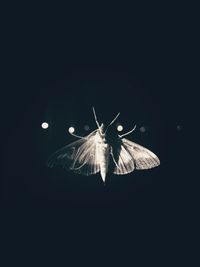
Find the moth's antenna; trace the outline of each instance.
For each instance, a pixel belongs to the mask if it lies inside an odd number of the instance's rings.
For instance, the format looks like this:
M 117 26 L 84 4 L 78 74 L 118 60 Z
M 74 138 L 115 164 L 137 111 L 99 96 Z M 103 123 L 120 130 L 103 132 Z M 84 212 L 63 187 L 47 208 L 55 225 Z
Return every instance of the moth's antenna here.
M 136 128 L 136 124 L 133 129 L 126 133 L 122 135 L 119 135 L 120 139 L 121 138 L 129 134 L 135 130 Z
M 120 114 L 120 111 L 116 116 L 111 122 L 108 126 L 108 127 L 113 124 Z
M 107 127 L 105 133 L 109 127 L 110 126 L 114 123 L 120 114 L 120 111 L 116 116 Z
M 100 127 L 99 122 L 98 122 L 96 114 L 94 107 L 92 107 L 94 115 L 95 121 L 98 127 L 99 129 Z

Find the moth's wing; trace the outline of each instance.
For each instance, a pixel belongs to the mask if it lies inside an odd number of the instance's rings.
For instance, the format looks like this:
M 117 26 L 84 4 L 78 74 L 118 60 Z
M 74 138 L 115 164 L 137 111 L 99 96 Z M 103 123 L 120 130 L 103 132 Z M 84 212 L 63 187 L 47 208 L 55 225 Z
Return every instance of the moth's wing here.
M 74 142 L 60 149 L 53 154 L 49 159 L 47 163 L 48 166 L 51 167 L 58 165 L 59 165 L 66 169 L 70 169 L 74 171 L 75 172 L 85 175 L 91 175 L 97 173 L 100 169 L 99 165 L 97 161 L 96 152 L 96 144 L 95 140 L 96 132 L 93 132 L 93 133 L 84 138 Z
M 70 168 L 70 165 L 71 167 L 73 163 L 78 151 L 81 149 L 79 148 L 83 146 L 82 145 L 86 144 L 87 141 L 83 139 L 81 139 L 76 141 L 61 148 L 52 154 L 49 158 L 47 162 L 48 167 L 52 168 L 53 167 L 59 165 L 65 168 Z
M 124 148 L 126 149 L 133 159 L 134 160 L 135 168 L 140 170 L 145 169 L 150 169 L 160 165 L 160 161 L 158 157 L 152 152 L 144 147 L 133 142 L 127 139 L 123 138 L 122 139 L 122 143 Z
M 118 175 L 121 175 L 126 174 L 131 172 L 135 169 L 149 169 L 157 166 L 161 163 L 160 162 L 158 158 L 154 153 L 147 149 L 133 142 L 128 140 L 129 139 L 122 138 L 118 145 L 112 147 L 113 155 L 113 159 L 115 166 L 113 172 L 114 173 Z
M 118 143 L 112 146 L 112 155 L 114 166 L 112 170 L 113 173 L 118 175 L 122 175 L 127 174 L 133 171 L 134 171 L 135 167 L 134 160 L 130 153 L 129 152 L 124 146 L 122 142 L 118 142 Z

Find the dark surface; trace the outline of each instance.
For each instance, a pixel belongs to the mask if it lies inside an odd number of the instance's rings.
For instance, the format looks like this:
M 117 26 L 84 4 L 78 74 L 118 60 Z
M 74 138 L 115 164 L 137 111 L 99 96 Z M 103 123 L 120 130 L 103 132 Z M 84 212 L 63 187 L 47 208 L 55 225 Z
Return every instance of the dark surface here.
M 17 35 L 14 49 L 10 49 L 10 61 L 5 90 L 5 95 L 9 102 L 4 106 L 6 132 L 2 143 L 5 147 L 4 182 L 3 193 L 5 202 L 7 223 L 6 228 L 8 248 L 12 242 L 15 251 L 23 249 L 25 254 L 38 254 L 47 261 L 58 249 L 58 254 L 65 254 L 68 261 L 83 262 L 87 258 L 94 258 L 94 265 L 109 258 L 114 261 L 121 255 L 122 262 L 134 260 L 135 255 L 140 253 L 142 261 L 151 257 L 162 260 L 181 257 L 190 235 L 186 230 L 188 221 L 188 206 L 191 200 L 191 183 L 186 155 L 187 145 L 185 141 L 187 137 L 186 129 L 190 122 L 191 114 L 190 103 L 192 78 L 195 74 L 191 69 L 191 58 L 185 41 L 185 33 L 180 30 L 177 36 L 176 25 L 165 31 L 155 27 L 152 33 L 148 25 L 143 28 L 141 24 L 137 31 L 144 34 L 131 37 L 133 33 L 123 32 L 118 41 L 113 37 L 100 39 L 102 43 L 89 35 L 77 39 L 62 33 L 61 29 L 43 34 L 43 27 L 35 34 L 28 30 Z M 160 159 L 161 165 L 155 169 L 144 171 L 137 171 L 125 176 L 116 176 L 111 174 L 107 176 L 106 186 L 103 185 L 100 175 L 85 177 L 58 169 L 48 169 L 44 163 L 50 154 L 59 148 L 75 140 L 67 131 L 68 126 L 74 125 L 79 135 L 86 134 L 82 127 L 88 123 L 92 132 L 96 127 L 91 109 L 94 104 L 100 121 L 110 122 L 117 113 L 121 112 L 118 122 L 122 123 L 127 131 L 137 123 L 137 129 L 127 138 L 152 150 Z M 40 125 L 44 121 L 48 121 L 50 125 L 49 130 L 43 130 Z M 142 125 L 148 130 L 143 134 L 139 130 Z M 181 128 L 177 129 L 178 124 Z

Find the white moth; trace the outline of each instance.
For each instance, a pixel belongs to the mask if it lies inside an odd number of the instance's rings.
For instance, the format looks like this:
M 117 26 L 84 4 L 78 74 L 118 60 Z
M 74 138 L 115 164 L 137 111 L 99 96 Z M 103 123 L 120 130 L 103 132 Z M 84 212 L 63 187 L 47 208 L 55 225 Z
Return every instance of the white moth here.
M 160 164 L 158 157 L 151 151 L 123 137 L 135 130 L 136 126 L 130 131 L 122 135 L 118 135 L 114 138 L 111 139 L 107 131 L 109 127 L 113 124 L 120 114 L 119 112 L 106 129 L 103 123 L 100 126 L 93 106 L 94 118 L 98 128 L 87 136 L 83 137 L 70 133 L 74 136 L 80 139 L 56 151 L 48 160 L 48 166 L 52 167 L 56 165 L 60 165 L 65 168 L 83 175 L 92 175 L 100 172 L 100 173 L 104 183 L 105 181 L 108 170 L 118 175 L 128 174 L 136 169 L 140 170 L 154 168 Z

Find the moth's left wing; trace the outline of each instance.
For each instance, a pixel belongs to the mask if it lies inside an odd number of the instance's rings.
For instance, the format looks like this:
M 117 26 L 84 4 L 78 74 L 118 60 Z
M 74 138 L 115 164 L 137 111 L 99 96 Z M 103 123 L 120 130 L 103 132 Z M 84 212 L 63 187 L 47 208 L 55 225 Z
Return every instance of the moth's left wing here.
M 151 151 L 146 148 L 131 141 L 127 139 L 123 138 L 122 141 L 122 143 L 125 148 L 129 153 L 134 160 L 136 170 L 137 169 L 150 169 L 160 165 L 160 161 L 158 157 Z
M 121 175 L 127 174 L 133 171 L 134 171 L 135 167 L 134 160 L 130 153 L 128 151 L 124 146 L 122 142 L 120 142 L 118 143 L 113 145 L 111 149 L 111 153 L 113 160 L 114 166 L 112 170 L 114 174 Z
M 113 159 L 115 166 L 113 172 L 114 173 L 118 175 L 121 175 L 129 173 L 135 170 L 136 169 L 148 169 L 153 168 L 159 165 L 160 163 L 159 159 L 158 158 L 154 153 L 140 145 L 128 140 L 129 139 L 122 138 L 118 145 L 114 147 L 113 145 L 112 149 Z
M 99 172 L 99 165 L 97 161 L 96 152 L 96 144 L 95 139 L 96 135 L 96 131 L 84 138 L 74 142 L 60 149 L 53 154 L 49 159 L 47 163 L 48 167 L 53 167 L 57 165 L 59 165 L 66 169 L 69 169 L 75 172 L 85 175 L 91 175 L 96 173 Z

